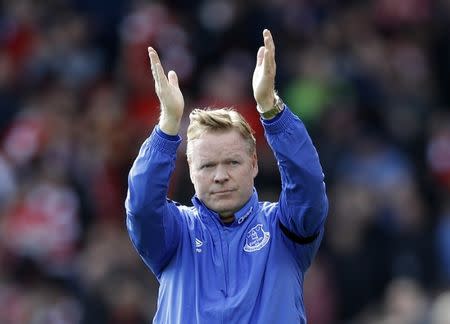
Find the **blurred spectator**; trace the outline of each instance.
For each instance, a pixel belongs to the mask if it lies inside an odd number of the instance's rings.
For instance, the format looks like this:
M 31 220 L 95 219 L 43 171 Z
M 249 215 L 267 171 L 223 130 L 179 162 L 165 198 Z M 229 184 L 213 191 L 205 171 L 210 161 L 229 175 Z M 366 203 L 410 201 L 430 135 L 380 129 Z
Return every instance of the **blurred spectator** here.
M 332 276 L 330 272 L 331 271 L 330 264 L 327 264 L 322 258 L 316 260 L 308 271 L 305 282 L 304 295 L 308 321 L 315 324 L 327 324 L 336 322 L 337 316 L 337 297 L 336 288 L 331 280 L 330 280 Z
M 17 183 L 15 175 L 12 167 L 6 156 L 0 154 L 0 183 L 2 184 L 0 187 L 0 215 L 5 210 L 13 199 L 13 198 L 17 193 L 18 188 L 17 187 Z
M 427 316 L 429 302 L 427 296 L 421 286 L 413 279 L 405 277 L 399 277 L 391 281 L 388 286 L 382 302 L 379 309 L 373 309 L 372 312 L 368 312 L 362 316 L 361 321 L 368 324 L 425 324 Z
M 106 225 L 99 224 L 91 228 L 87 238 L 86 248 L 82 254 L 77 267 L 78 276 L 80 280 L 80 292 L 85 310 L 82 323 L 112 323 L 116 324 L 129 323 L 146 323 L 156 309 L 157 285 L 156 280 L 146 272 L 143 266 L 130 245 L 126 232 L 114 225 Z
M 335 288 L 337 320 L 348 320 L 359 314 L 362 309 L 379 300 L 390 278 L 390 266 L 391 258 L 389 237 L 376 222 L 379 215 L 374 193 L 369 185 L 365 185 L 343 181 L 332 188 L 330 199 L 330 217 L 327 226 L 324 255 L 333 272 L 330 278 L 331 286 Z
M 445 291 L 439 294 L 431 305 L 430 324 L 450 324 L 450 291 Z
M 79 201 L 74 191 L 57 175 L 44 172 L 22 188 L 20 196 L 5 214 L 3 221 L 2 243 L 13 253 L 19 257 L 30 257 L 47 271 L 56 275 L 66 276 L 70 274 L 74 255 L 80 234 L 80 226 L 78 216 Z
M 435 238 L 436 253 L 439 278 L 440 284 L 444 287 L 450 287 L 450 200 L 448 196 L 444 196 L 445 200 L 441 204 L 441 209 L 438 222 L 436 227 Z
M 446 190 L 450 190 L 450 114 L 438 112 L 431 116 L 429 127 L 429 139 L 427 145 L 427 150 L 426 155 L 431 174 L 439 185 L 444 187 Z

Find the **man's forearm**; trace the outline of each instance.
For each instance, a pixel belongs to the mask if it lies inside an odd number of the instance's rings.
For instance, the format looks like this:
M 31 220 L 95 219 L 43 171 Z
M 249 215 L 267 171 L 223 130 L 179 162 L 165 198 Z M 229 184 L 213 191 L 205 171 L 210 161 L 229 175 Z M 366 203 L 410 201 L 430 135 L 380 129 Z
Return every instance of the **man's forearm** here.
M 167 139 L 157 133 L 156 128 L 152 134 L 143 144 L 129 174 L 129 186 L 125 205 L 127 214 L 127 228 L 134 245 L 139 252 L 147 261 L 152 266 L 152 270 L 157 271 L 163 261 L 176 244 L 178 229 L 177 219 L 173 215 L 173 210 L 169 209 L 166 198 L 170 178 L 175 166 L 176 151 L 181 140 L 175 141 Z
M 168 141 L 163 138 L 154 130 L 152 134 L 143 144 L 137 157 L 134 162 L 129 174 L 128 181 L 129 187 L 126 202 L 127 211 L 137 215 L 144 209 L 149 206 L 155 207 L 160 205 L 165 202 L 168 187 L 168 183 L 175 166 L 175 156 L 179 141 Z
M 282 223 L 299 236 L 306 237 L 315 234 L 324 220 L 326 215 L 328 206 L 325 189 L 323 172 L 317 152 L 302 122 L 287 108 L 274 123 L 265 123 L 266 134 L 269 144 L 273 150 L 279 165 L 282 182 L 282 191 L 280 197 L 280 206 L 282 213 Z

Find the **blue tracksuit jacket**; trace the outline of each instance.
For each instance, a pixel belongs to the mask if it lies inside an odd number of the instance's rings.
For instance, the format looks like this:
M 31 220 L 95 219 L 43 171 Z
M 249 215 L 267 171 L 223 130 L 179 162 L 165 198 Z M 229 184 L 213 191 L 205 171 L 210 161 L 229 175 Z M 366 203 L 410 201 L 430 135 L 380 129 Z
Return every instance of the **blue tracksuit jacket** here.
M 311 263 L 321 241 L 328 205 L 322 171 L 316 151 L 302 122 L 287 107 L 273 121 L 263 121 L 266 137 L 276 157 L 282 179 L 282 189 L 278 203 L 259 202 L 256 190 L 246 204 L 236 215 L 234 223 L 225 227 L 221 222 L 218 215 L 204 206 L 200 200 L 194 197 L 192 207 L 182 206 L 166 198 L 169 180 L 175 165 L 176 152 L 181 140 L 168 138 L 156 128 L 142 146 L 129 174 L 129 187 L 126 201 L 127 227 L 133 244 L 144 261 L 160 282 L 157 311 L 153 323 L 188 324 L 247 324 L 281 324 L 306 323 L 302 289 L 305 272 Z

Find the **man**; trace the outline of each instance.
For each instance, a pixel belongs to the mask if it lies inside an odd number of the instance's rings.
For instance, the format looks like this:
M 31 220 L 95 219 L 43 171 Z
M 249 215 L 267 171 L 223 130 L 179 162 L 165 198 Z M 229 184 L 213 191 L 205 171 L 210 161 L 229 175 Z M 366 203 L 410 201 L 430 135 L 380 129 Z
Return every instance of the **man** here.
M 273 324 L 306 323 L 302 289 L 304 276 L 319 246 L 323 233 L 328 206 L 322 172 L 317 153 L 302 123 L 282 102 L 274 90 L 275 70 L 275 47 L 269 30 L 263 30 L 264 45 L 259 49 L 252 83 L 254 94 L 268 141 L 276 156 L 282 178 L 282 190 L 277 203 L 260 202 L 253 186 L 258 170 L 255 142 L 251 129 L 241 115 L 230 109 L 208 110 L 195 109 L 190 115 L 187 150 L 190 177 L 196 193 L 193 199 L 193 207 L 182 206 L 166 198 L 169 180 L 174 168 L 177 148 L 181 140 L 178 134 L 184 108 L 184 102 L 175 71 L 170 71 L 166 78 L 156 51 L 149 47 L 149 54 L 156 90 L 161 106 L 160 122 L 142 146 L 129 174 L 129 188 L 126 202 L 127 226 L 132 242 L 142 258 L 159 280 L 158 308 L 153 323 L 237 323 Z

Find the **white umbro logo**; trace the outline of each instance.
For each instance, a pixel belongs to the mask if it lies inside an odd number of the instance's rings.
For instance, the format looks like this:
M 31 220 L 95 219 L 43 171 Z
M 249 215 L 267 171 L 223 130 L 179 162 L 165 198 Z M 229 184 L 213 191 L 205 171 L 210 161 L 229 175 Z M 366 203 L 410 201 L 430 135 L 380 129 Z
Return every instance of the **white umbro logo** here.
M 197 238 L 195 240 L 196 252 L 200 252 L 202 251 L 201 247 L 203 244 L 203 242 Z

